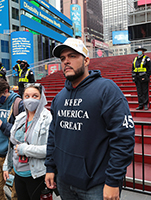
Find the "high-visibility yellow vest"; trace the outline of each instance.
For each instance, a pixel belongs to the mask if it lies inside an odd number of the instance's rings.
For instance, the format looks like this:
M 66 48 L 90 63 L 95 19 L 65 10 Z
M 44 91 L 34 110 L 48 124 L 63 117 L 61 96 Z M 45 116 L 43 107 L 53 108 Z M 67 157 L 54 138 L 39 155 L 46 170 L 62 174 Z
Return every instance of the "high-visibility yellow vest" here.
M 2 66 L 0 70 L 0 71 L 5 67 Z M 0 76 L 3 76 L 1 73 Z
M 18 68 L 18 72 L 22 71 L 21 70 L 20 64 L 17 64 Z
M 0 69 L 0 72 L 4 67 L 3 65 Z M 0 76 L 3 76 L 1 73 Z
M 141 62 L 140 66 L 137 68 L 136 69 L 136 64 L 137 58 L 136 56 L 133 63 L 134 67 L 133 73 L 134 72 L 145 72 L 148 70 L 144 67 L 144 63 L 146 56 L 147 55 L 144 55 Z
M 21 75 L 23 70 L 20 71 L 19 76 L 19 82 L 29 82 L 29 79 L 27 78 L 30 70 L 29 68 L 26 72 L 26 73 L 24 78 L 21 78 Z

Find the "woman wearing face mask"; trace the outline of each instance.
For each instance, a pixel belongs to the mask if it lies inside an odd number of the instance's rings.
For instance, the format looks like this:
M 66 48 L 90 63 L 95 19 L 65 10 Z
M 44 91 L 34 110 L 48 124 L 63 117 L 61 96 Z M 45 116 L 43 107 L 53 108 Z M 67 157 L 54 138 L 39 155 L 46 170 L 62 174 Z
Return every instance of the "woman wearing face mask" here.
M 136 109 L 136 110 L 140 110 L 144 108 L 144 110 L 148 110 L 149 102 L 149 96 L 148 92 L 149 88 L 149 83 L 151 71 L 151 64 L 150 59 L 148 56 L 144 55 L 144 52 L 148 50 L 141 46 L 140 46 L 134 50 L 137 52 L 138 56 L 134 58 L 132 65 L 132 77 L 134 82 L 135 82 L 137 90 L 139 106 Z
M 50 111 L 49 111 L 44 107 L 47 103 L 44 93 L 40 84 L 37 83 L 33 84 L 26 84 L 25 89 L 23 96 L 23 101 L 26 111 L 17 116 L 14 124 L 11 130 L 10 143 L 11 141 L 10 147 L 9 145 L 7 156 L 3 166 L 4 176 L 5 181 L 9 177 L 8 172 L 11 166 L 13 160 L 13 166 L 15 173 L 15 184 L 18 200 L 39 200 L 41 192 L 45 187 L 44 181 L 44 177 L 46 172 L 46 169 L 44 165 L 44 161 L 46 156 L 46 146 L 48 134 L 49 125 L 52 119 Z M 12 151 L 13 157 L 11 154 Z

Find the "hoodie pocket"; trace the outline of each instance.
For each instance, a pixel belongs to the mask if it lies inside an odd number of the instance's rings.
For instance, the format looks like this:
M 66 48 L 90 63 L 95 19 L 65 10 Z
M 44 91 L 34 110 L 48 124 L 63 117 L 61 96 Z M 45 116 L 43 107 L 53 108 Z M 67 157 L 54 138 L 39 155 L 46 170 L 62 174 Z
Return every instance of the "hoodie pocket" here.
M 56 147 L 54 152 L 53 155 L 56 166 L 57 166 L 58 174 L 62 179 L 65 182 L 69 184 L 82 189 L 86 189 L 88 184 L 92 177 L 88 175 L 86 167 L 86 165 L 84 157 L 76 155 L 71 154 L 64 151 L 57 147 Z

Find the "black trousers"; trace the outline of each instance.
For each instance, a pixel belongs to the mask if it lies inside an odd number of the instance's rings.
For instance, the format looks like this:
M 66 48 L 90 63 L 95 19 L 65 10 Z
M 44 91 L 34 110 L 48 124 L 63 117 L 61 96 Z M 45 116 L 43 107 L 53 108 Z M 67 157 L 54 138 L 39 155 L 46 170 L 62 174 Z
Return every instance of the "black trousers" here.
M 44 176 L 34 179 L 31 177 L 24 177 L 18 176 L 16 173 L 15 175 L 15 186 L 18 199 L 19 200 L 40 200 L 41 191 L 45 189 L 45 185 L 44 181 L 45 177 Z
M 145 82 L 140 81 L 140 80 L 138 76 L 135 80 L 136 87 L 137 89 L 138 101 L 140 106 L 147 105 L 149 102 L 149 81 L 145 81 Z
M 24 84 L 22 82 L 18 82 L 19 92 L 20 97 L 23 98 L 24 88 Z

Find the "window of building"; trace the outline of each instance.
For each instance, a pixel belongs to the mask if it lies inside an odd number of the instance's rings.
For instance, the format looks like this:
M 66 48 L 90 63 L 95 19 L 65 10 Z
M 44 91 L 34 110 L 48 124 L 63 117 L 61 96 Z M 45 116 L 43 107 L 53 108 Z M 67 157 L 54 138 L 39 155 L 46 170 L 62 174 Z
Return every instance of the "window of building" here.
M 19 30 L 19 26 L 13 25 L 12 26 L 12 30 L 20 31 Z
M 18 3 L 19 0 L 11 0 L 14 2 Z
M 1 52 L 4 52 L 9 53 L 9 42 L 7 41 L 1 40 Z
M 3 66 L 7 69 L 5 70 L 9 70 L 10 69 L 9 66 L 9 59 L 2 59 Z
M 12 18 L 18 20 L 19 20 L 19 10 L 15 8 L 12 7 Z

